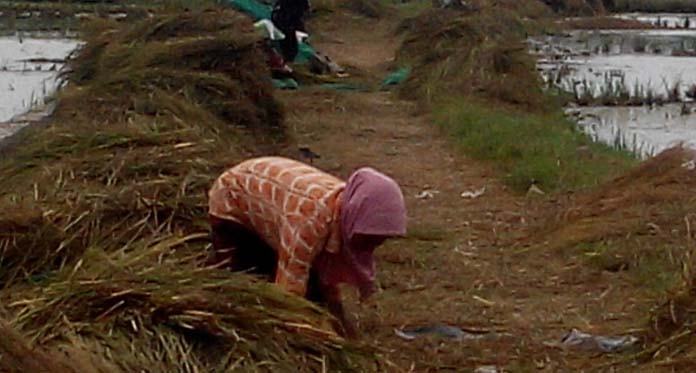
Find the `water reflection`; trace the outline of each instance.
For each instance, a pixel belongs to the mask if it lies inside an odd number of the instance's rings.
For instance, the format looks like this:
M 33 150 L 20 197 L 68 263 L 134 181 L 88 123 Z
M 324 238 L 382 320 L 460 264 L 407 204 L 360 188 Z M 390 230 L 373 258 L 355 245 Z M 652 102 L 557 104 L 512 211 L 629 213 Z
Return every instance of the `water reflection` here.
M 693 101 L 696 97 L 696 30 L 642 30 L 604 31 L 576 31 L 560 36 L 552 36 L 530 40 L 530 51 L 538 57 L 538 68 L 549 87 L 555 86 L 570 93 L 575 103 L 568 113 L 575 116 L 580 127 L 598 141 L 631 151 L 640 157 L 648 157 L 677 144 L 696 147 L 696 115 Z

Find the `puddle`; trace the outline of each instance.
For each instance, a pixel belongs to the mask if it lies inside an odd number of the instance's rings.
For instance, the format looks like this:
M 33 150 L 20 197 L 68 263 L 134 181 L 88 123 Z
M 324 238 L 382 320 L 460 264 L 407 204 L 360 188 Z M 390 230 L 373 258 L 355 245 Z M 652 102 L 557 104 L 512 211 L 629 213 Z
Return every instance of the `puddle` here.
M 696 114 L 692 113 L 696 105 L 696 29 L 669 30 L 625 30 L 573 31 L 564 35 L 529 40 L 530 51 L 538 57 L 538 68 L 548 87 L 555 86 L 570 93 L 576 107 L 567 110 L 577 121 L 579 126 L 594 139 L 631 152 L 642 158 L 649 157 L 679 143 L 696 148 Z
M 79 44 L 78 40 L 53 38 L 45 36 L 22 37 L 18 36 L 8 37 L 0 37 L 0 138 L 8 136 L 22 126 L 17 123 L 6 123 L 36 107 L 45 104 L 46 98 L 51 96 L 59 86 L 59 81 L 56 79 L 59 71 L 64 66 L 64 60 Z
M 696 14 L 686 13 L 620 13 L 613 16 L 617 18 L 631 20 L 636 20 L 641 22 L 648 23 L 656 27 L 673 28 L 696 29 Z

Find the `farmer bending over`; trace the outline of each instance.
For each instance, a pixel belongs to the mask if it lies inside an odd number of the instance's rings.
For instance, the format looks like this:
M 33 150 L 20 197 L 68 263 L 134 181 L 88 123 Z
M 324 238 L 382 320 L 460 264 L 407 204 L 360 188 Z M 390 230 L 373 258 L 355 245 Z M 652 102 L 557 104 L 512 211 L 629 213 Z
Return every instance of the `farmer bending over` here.
M 265 275 L 283 289 L 323 305 L 342 323 L 336 327 L 341 334 L 353 338 L 357 336 L 356 328 L 344 312 L 338 285 L 344 283 L 356 286 L 363 301 L 374 292 L 375 266 L 373 251 L 388 238 L 404 235 L 406 231 L 406 212 L 403 196 L 397 184 L 390 178 L 370 168 L 362 168 L 353 173 L 347 183 L 310 166 L 293 160 L 277 157 L 265 157 L 246 161 L 224 172 L 216 181 L 209 192 L 209 209 L 215 263 L 226 261 L 233 270 L 246 270 Z

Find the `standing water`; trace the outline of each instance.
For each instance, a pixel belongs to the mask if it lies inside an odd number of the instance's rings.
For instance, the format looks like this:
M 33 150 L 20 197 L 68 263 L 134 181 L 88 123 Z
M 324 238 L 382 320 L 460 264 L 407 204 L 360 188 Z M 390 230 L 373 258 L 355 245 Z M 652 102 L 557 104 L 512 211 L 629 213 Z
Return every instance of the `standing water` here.
M 573 105 L 566 111 L 575 117 L 580 127 L 593 138 L 619 148 L 628 150 L 643 158 L 654 155 L 667 148 L 680 144 L 696 148 L 696 102 L 696 29 L 661 30 L 625 30 L 573 31 L 567 34 L 530 40 L 530 49 L 538 58 L 538 68 L 548 86 L 555 86 L 571 94 Z
M 18 118 L 32 109 L 45 104 L 46 98 L 52 96 L 58 88 L 60 83 L 57 78 L 59 71 L 63 66 L 66 58 L 80 43 L 73 39 L 42 37 L 30 37 L 12 36 L 10 37 L 0 37 L 0 139 L 10 135 L 24 125 Z
M 614 16 L 615 18 L 634 20 L 646 23 L 656 27 L 669 28 L 673 28 L 696 29 L 696 14 L 682 13 L 684 14 L 676 13 L 621 13 Z

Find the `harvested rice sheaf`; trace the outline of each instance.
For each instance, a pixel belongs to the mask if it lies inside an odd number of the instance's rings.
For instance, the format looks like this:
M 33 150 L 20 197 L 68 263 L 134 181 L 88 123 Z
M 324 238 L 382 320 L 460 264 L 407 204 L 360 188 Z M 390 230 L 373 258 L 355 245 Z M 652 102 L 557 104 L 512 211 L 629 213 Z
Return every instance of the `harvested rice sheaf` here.
M 561 248 L 568 248 L 583 242 L 596 242 L 608 240 L 620 240 L 638 236 L 654 236 L 663 243 L 677 241 L 683 246 L 686 226 L 684 220 L 687 215 L 691 214 L 696 203 L 692 193 L 696 185 L 696 173 L 692 167 L 696 154 L 693 150 L 678 147 L 667 150 L 639 165 L 622 176 L 610 181 L 587 193 L 581 193 L 549 219 L 544 221 L 542 230 L 531 236 L 542 237 L 550 247 Z
M 398 32 L 404 35 L 404 40 L 397 54 L 397 59 L 401 65 L 411 66 L 411 74 L 401 91 L 407 98 L 416 99 L 426 104 L 451 95 L 480 98 L 537 111 L 546 104 L 533 60 L 528 54 L 523 43 L 525 32 L 523 21 L 517 13 L 506 9 L 503 5 L 493 4 L 464 10 L 442 9 L 432 9 L 406 20 L 399 26 Z
M 174 14 L 164 14 L 129 25 L 117 23 L 101 23 L 86 33 L 86 44 L 69 62 L 68 85 L 59 95 L 55 115 L 45 124 L 26 129 L 0 162 L 0 221 L 5 229 L 0 238 L 1 259 L 0 284 L 6 285 L 18 276 L 30 277 L 74 261 L 77 254 L 92 246 L 118 247 L 165 231 L 190 232 L 206 226 L 206 190 L 220 172 L 262 146 L 271 146 L 284 138 L 282 110 L 274 97 L 264 57 L 256 44 L 259 38 L 246 16 L 230 10 L 204 10 Z
M 178 114 L 175 108 L 159 106 L 159 90 L 174 96 L 177 106 L 194 106 L 207 110 L 220 120 L 247 127 L 280 131 L 282 126 L 282 114 L 280 106 L 272 95 L 273 90 L 264 56 L 259 47 L 261 38 L 246 15 L 230 10 L 210 10 L 160 16 L 139 22 L 130 27 L 107 23 L 94 25 L 84 48 L 70 61 L 67 76 L 78 88 L 66 91 L 57 112 L 69 115 L 99 114 L 104 117 L 121 118 L 133 111 L 147 115 Z
M 285 140 L 282 110 L 274 96 L 263 54 L 258 50 L 258 37 L 247 17 L 231 10 L 211 10 L 160 15 L 132 24 L 103 22 L 86 31 L 86 45 L 69 61 L 68 86 L 58 95 L 56 114 L 44 124 L 25 129 L 0 160 L 0 303 L 7 309 L 5 317 L 18 339 L 17 351 L 1 351 L 0 368 L 10 371 L 40 371 L 51 360 L 50 371 L 158 372 L 165 371 L 347 371 L 377 370 L 374 349 L 347 343 L 332 331 L 330 317 L 322 309 L 247 275 L 202 266 L 209 248 L 206 191 L 220 172 L 252 154 L 281 149 Z
M 26 289 L 19 294 L 7 294 L 3 302 L 14 316 L 13 322 L 36 343 L 50 349 L 79 345 L 88 349 L 90 353 L 119 367 L 121 371 L 151 370 L 153 362 L 157 364 L 155 371 L 186 371 L 185 365 L 205 371 L 225 371 L 233 368 L 275 371 L 279 369 L 318 370 L 325 366 L 335 370 L 374 369 L 375 354 L 368 348 L 347 344 L 330 329 L 330 317 L 321 309 L 303 299 L 281 293 L 273 286 L 250 276 L 219 269 L 201 267 L 196 259 L 205 234 L 195 234 L 184 237 L 163 237 L 107 255 L 100 250 L 89 250 L 73 268 L 67 267 L 43 286 Z

